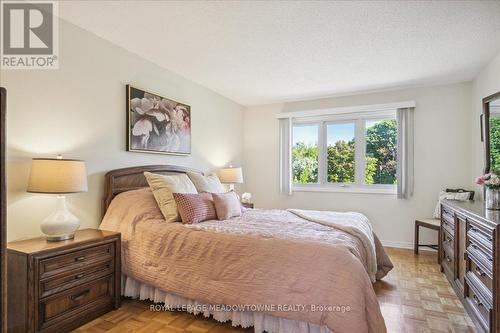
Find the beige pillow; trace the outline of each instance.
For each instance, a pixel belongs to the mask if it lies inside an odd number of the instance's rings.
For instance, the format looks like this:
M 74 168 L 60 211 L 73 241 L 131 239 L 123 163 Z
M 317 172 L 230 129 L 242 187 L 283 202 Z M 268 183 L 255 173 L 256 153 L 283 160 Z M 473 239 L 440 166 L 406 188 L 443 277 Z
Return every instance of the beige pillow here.
M 196 188 L 198 192 L 203 193 L 201 192 L 216 193 L 223 193 L 224 189 L 217 175 L 204 176 L 200 174 L 191 172 L 187 172 L 188 177 L 190 178 Z
M 189 177 L 184 174 L 174 175 L 161 175 L 148 172 L 144 172 L 144 175 L 151 189 L 161 211 L 167 223 L 168 222 L 172 222 L 181 221 L 175 200 L 172 193 L 198 193 L 194 185 L 189 178 Z
M 215 207 L 217 218 L 220 220 L 226 220 L 232 217 L 238 217 L 242 215 L 242 207 L 237 195 L 234 191 L 229 191 L 231 192 L 216 194 L 212 194 L 213 199 Z

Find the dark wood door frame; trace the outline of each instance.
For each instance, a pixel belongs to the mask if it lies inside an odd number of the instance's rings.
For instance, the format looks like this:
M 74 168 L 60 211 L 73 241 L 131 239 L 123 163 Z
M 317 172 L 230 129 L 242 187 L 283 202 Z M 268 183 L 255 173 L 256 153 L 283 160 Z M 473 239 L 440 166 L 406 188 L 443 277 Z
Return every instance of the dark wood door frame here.
M 7 289 L 6 284 L 6 185 L 5 162 L 5 151 L 6 139 L 5 135 L 6 121 L 5 115 L 6 111 L 6 89 L 0 86 L 0 112 L 1 110 L 0 123 L 1 133 L 0 137 L 1 147 L 0 152 L 1 176 L 1 188 L 0 192 L 1 202 L 0 225 L 0 280 L 1 284 L 0 291 L 0 332 L 7 332 L 6 322 L 7 324 L 6 309 L 6 293 Z

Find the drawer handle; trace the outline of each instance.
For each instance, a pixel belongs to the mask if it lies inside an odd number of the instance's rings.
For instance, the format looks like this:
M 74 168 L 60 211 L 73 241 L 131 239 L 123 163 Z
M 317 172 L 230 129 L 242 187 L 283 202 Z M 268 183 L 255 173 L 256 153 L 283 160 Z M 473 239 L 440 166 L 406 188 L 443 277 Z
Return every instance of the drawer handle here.
M 77 279 L 77 280 L 82 278 L 84 275 L 83 273 L 77 275 L 76 274 L 75 279 Z
M 477 274 L 481 276 L 481 277 L 486 275 L 486 273 L 482 271 L 480 267 L 476 266 L 475 270 Z
M 449 262 L 451 262 L 452 261 L 450 257 L 447 255 L 446 257 L 446 261 Z
M 76 263 L 77 262 L 81 262 L 85 260 L 87 258 L 84 256 L 79 257 L 75 258 Z
M 87 296 L 90 292 L 89 288 L 88 290 L 86 290 L 79 294 L 71 296 L 70 298 L 74 301 L 78 301 L 82 299 Z
M 473 294 L 473 299 L 476 305 L 479 306 L 483 306 L 483 305 L 475 294 Z

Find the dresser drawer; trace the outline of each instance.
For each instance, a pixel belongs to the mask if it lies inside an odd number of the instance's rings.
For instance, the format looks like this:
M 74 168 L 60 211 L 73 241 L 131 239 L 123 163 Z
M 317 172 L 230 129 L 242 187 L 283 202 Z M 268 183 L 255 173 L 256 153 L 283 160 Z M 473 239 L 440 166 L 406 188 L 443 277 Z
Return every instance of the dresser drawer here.
M 441 208 L 441 212 L 444 218 L 445 217 L 446 217 L 452 221 L 454 220 L 454 213 L 453 209 L 449 208 L 446 206 L 442 205 Z
M 114 260 L 101 262 L 93 265 L 86 266 L 78 270 L 68 272 L 40 281 L 39 288 L 40 298 L 46 297 L 58 292 L 60 292 L 74 287 L 113 273 L 114 271 Z
M 491 254 L 487 253 L 480 248 L 480 247 L 473 243 L 471 243 L 467 248 L 467 253 L 468 257 L 475 261 L 476 263 L 480 263 L 482 268 L 488 275 L 493 276 L 493 257 Z
M 447 276 L 449 280 L 453 281 L 454 279 L 454 269 L 455 263 L 452 248 L 443 244 L 442 249 L 443 253 L 442 254 L 442 264 L 444 271 Z
M 454 234 L 455 222 L 454 215 L 451 214 L 443 210 L 442 215 L 442 221 L 443 227 L 449 230 L 451 234 Z
M 55 275 L 73 271 L 83 267 L 87 267 L 95 263 L 111 260 L 114 256 L 114 242 L 102 245 L 88 248 L 49 258 L 40 260 L 39 265 L 39 274 L 41 280 Z
M 469 305 L 472 310 L 472 315 L 477 318 L 482 325 L 484 330 L 489 331 L 489 329 L 492 317 L 492 301 L 490 300 L 482 293 L 477 285 L 477 281 L 469 273 L 466 277 L 466 282 L 468 286 L 468 291 L 465 300 Z
M 470 243 L 477 247 L 488 256 L 493 256 L 493 244 L 492 237 L 480 229 L 475 227 L 471 225 L 467 233 L 468 238 Z
M 454 247 L 454 238 L 452 234 L 446 229 L 443 228 L 442 238 L 442 242 L 443 246 L 447 246 L 448 248 L 453 249 Z
M 483 243 L 492 245 L 493 241 L 493 239 L 494 231 L 488 227 L 483 223 L 478 222 L 475 220 L 467 217 L 467 221 L 469 225 L 469 229 L 468 231 L 473 233 L 477 235 L 480 239 Z
M 493 281 L 484 268 L 481 267 L 481 264 L 475 262 L 474 258 L 470 258 L 470 271 L 467 272 L 468 275 L 473 275 L 477 283 L 479 288 L 485 290 L 484 294 L 488 296 L 492 297 L 493 289 Z
M 76 321 L 82 315 L 84 315 L 86 310 L 90 308 L 94 311 L 110 306 L 114 301 L 114 284 L 115 278 L 113 274 L 93 281 L 71 289 L 64 292 L 53 295 L 40 300 L 39 312 L 38 316 L 39 328 L 43 329 L 49 326 L 54 325 L 69 318 Z

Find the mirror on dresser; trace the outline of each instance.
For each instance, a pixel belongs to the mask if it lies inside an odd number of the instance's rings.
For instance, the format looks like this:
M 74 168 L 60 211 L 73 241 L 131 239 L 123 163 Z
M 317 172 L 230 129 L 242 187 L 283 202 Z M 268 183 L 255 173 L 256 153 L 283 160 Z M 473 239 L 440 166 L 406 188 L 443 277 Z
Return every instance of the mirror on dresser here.
M 484 169 L 485 173 L 495 170 L 496 171 L 500 170 L 500 92 L 496 93 L 483 99 L 483 116 L 482 126 L 483 130 L 482 133 L 485 146 L 485 167 Z

